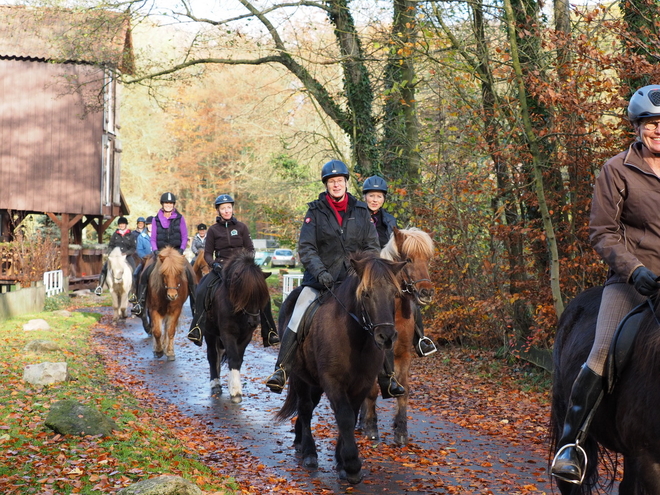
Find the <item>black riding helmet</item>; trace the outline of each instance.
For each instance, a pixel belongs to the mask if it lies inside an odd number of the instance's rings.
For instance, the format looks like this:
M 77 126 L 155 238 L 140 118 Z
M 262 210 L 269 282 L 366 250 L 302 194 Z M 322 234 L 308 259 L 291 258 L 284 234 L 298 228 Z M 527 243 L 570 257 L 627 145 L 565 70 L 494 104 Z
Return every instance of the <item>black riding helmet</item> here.
M 328 179 L 334 177 L 339 176 L 343 176 L 348 180 L 350 175 L 348 168 L 344 163 L 338 160 L 332 160 L 323 165 L 321 172 L 321 178 L 324 185 Z
M 146 225 L 152 224 L 153 220 L 153 216 L 148 216 L 146 219 Z
M 197 226 L 197 230 L 207 230 L 207 225 L 203 223 L 201 223 Z
M 123 224 L 128 225 L 128 221 L 127 218 L 122 216 L 123 217 L 119 217 L 117 221 L 117 225 Z
M 221 195 L 217 197 L 214 204 L 217 207 L 222 204 L 229 203 L 234 204 L 234 200 L 230 195 L 226 194 L 221 194 Z
M 628 107 L 628 118 L 631 123 L 636 123 L 641 119 L 647 117 L 656 117 L 660 116 L 660 85 L 648 85 L 637 90 L 631 97 Z
M 162 195 L 160 199 L 160 203 L 176 203 L 176 196 L 169 192 L 167 192 Z
M 363 184 L 362 192 L 365 194 L 369 192 L 375 191 L 382 192 L 385 196 L 388 191 L 388 186 L 386 181 L 382 178 L 378 176 L 372 176 L 367 178 Z

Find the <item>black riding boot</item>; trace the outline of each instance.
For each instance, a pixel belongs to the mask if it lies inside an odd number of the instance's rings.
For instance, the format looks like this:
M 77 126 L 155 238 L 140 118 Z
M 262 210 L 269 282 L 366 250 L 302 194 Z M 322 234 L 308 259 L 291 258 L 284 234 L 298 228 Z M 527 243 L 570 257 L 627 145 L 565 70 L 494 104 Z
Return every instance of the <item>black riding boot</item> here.
M 400 384 L 396 378 L 394 370 L 394 357 L 392 349 L 385 351 L 385 355 L 382 369 L 378 377 L 378 382 L 383 399 L 401 396 L 405 394 L 405 388 Z
M 97 296 L 101 296 L 103 288 L 103 286 L 107 277 L 107 261 L 103 266 L 100 274 L 99 275 L 98 284 L 94 292 Z
M 425 336 L 422 318 L 421 310 L 418 305 L 414 305 L 415 323 L 415 333 L 413 339 L 414 339 L 413 343 L 415 350 L 419 357 L 429 356 L 437 351 L 437 349 L 433 341 L 429 338 Z
M 270 390 L 276 393 L 281 393 L 287 381 L 287 374 L 290 369 L 290 366 L 298 346 L 297 334 L 287 327 L 282 337 L 278 357 L 275 368 L 275 372 L 270 376 L 266 384 Z
M 210 302 L 207 295 L 210 285 L 217 286 L 217 284 L 212 284 L 218 276 L 215 272 L 209 272 L 200 282 L 196 289 L 196 293 L 194 302 L 195 308 L 193 311 L 193 317 L 187 338 L 192 341 L 195 345 L 200 346 L 202 345 L 204 325 L 205 327 L 207 304 L 210 309 Z
M 591 412 L 596 407 L 603 392 L 603 379 L 584 364 L 573 384 L 561 437 L 558 443 L 558 450 L 551 467 L 551 474 L 564 481 L 576 484 L 581 484 L 584 477 L 586 455 L 579 445 L 578 433 L 581 436 L 586 435 L 589 425 Z
M 272 346 L 279 343 L 280 341 L 272 314 L 271 303 L 270 298 L 268 303 L 260 313 L 260 320 L 261 334 L 264 347 Z
M 131 309 L 131 312 L 137 316 L 141 316 L 144 310 L 146 301 L 147 284 L 144 280 L 142 283 L 138 285 L 137 297 L 137 301 Z
M 188 290 L 190 301 L 190 306 L 193 317 L 194 317 L 196 310 L 196 301 L 195 303 L 196 295 L 196 286 L 194 278 L 194 274 L 191 267 L 186 267 L 186 271 L 188 284 Z

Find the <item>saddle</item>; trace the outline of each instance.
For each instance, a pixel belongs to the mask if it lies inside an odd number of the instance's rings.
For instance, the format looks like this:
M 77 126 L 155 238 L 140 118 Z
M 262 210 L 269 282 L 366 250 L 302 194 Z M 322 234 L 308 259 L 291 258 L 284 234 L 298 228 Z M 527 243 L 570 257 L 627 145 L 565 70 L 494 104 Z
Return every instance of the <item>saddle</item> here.
M 224 278 L 220 275 L 217 275 L 214 279 L 210 280 L 206 290 L 204 302 L 204 307 L 205 311 L 209 311 L 212 306 L 213 302 L 213 298 L 216 290 L 221 284 Z M 211 276 L 210 272 L 207 276 Z
M 607 393 L 611 393 L 615 385 L 629 361 L 631 356 L 631 349 L 643 319 L 653 311 L 650 300 L 648 300 L 632 309 L 622 320 L 615 331 L 610 349 L 608 355 L 605 368 L 607 385 Z
M 304 340 L 309 332 L 314 316 L 321 305 L 326 302 L 330 294 L 330 291 L 322 291 L 316 299 L 313 300 L 306 310 L 301 320 L 297 333 L 298 344 L 301 344 Z

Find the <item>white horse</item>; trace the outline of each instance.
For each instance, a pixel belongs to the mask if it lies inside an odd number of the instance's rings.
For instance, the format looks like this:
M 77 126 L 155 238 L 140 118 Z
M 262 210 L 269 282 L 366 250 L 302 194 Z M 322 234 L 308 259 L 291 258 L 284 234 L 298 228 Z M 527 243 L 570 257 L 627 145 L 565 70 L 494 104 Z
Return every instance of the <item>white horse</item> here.
M 132 277 L 133 271 L 126 258 L 126 255 L 122 253 L 119 247 L 115 247 L 108 257 L 107 264 L 108 271 L 105 283 L 112 297 L 112 303 L 114 312 L 113 319 L 115 323 L 120 319 L 125 319 L 128 315 L 127 308 L 128 304 L 129 292 L 132 287 Z

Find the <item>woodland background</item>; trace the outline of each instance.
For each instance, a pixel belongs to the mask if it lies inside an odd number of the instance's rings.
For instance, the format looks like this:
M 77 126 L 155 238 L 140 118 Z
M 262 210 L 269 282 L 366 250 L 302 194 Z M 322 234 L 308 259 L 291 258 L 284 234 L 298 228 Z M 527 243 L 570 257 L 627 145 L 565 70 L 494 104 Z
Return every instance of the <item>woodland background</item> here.
M 627 100 L 636 88 L 658 81 L 660 5 L 652 0 L 623 0 L 607 4 L 569 4 L 564 0 L 548 4 L 532 0 L 404 0 L 200 1 L 194 0 L 97 2 L 89 0 L 84 5 L 56 4 L 67 8 L 122 11 L 132 18 L 136 70 L 123 76 L 121 135 L 123 146 L 122 189 L 135 216 L 153 214 L 161 191 L 172 190 L 190 225 L 214 222 L 213 200 L 219 193 L 231 193 L 237 201 L 237 217 L 249 225 L 254 237 L 277 235 L 282 245 L 293 245 L 307 204 L 320 192 L 319 169 L 327 159 L 340 158 L 352 167 L 352 192 L 357 195 L 363 178 L 379 173 L 391 183 L 386 205 L 403 226 L 417 226 L 431 233 L 438 247 L 432 269 L 437 299 L 426 311 L 429 334 L 439 339 L 509 351 L 529 347 L 551 347 L 555 324 L 566 303 L 584 288 L 603 283 L 606 271 L 588 242 L 588 215 L 594 177 L 606 159 L 626 148 L 634 138 L 625 116 Z

